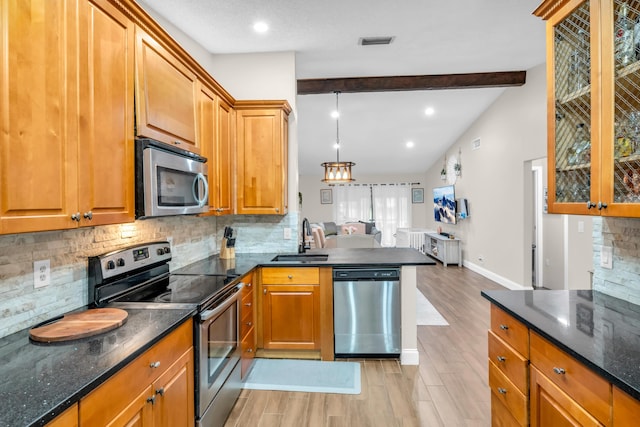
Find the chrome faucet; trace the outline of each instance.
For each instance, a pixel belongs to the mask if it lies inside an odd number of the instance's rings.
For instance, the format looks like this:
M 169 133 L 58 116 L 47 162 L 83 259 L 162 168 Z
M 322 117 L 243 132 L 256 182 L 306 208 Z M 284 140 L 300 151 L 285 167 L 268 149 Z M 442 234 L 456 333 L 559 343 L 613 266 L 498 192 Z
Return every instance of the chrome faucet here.
M 299 247 L 299 253 L 305 253 L 307 249 L 310 249 L 310 241 L 308 244 L 306 241 L 306 236 L 308 232 L 310 235 L 310 224 L 307 218 L 305 217 L 302 222 L 302 230 L 301 234 L 302 234 L 301 244 Z

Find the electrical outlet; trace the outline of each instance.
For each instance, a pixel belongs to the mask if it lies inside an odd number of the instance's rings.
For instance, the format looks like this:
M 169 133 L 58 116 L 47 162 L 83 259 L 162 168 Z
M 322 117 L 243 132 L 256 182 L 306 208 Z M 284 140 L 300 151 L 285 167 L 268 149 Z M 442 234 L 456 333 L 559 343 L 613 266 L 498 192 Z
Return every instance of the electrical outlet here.
M 46 259 L 48 260 L 34 261 L 34 288 L 40 288 L 45 287 L 50 285 L 50 260 Z
M 578 221 L 578 232 L 580 233 L 584 233 L 584 221 Z
M 601 267 L 608 269 L 612 269 L 613 257 L 613 252 L 612 247 L 602 246 L 600 253 L 600 257 L 601 257 L 600 263 Z
M 283 238 L 286 240 L 291 240 L 292 237 L 291 232 L 291 228 L 285 227 L 283 230 Z

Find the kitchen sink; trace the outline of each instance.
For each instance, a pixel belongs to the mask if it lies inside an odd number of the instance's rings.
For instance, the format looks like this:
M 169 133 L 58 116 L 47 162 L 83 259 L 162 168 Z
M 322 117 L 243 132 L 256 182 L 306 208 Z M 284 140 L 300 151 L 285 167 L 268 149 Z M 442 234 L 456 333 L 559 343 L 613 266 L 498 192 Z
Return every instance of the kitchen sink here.
M 278 255 L 271 260 L 273 262 L 320 262 L 327 261 L 329 254 L 282 254 Z

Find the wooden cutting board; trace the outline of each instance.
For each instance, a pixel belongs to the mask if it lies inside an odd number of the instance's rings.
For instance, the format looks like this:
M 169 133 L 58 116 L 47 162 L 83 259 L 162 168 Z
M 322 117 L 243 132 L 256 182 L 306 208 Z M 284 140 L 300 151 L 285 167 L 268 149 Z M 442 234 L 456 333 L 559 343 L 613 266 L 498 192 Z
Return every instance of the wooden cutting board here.
M 124 310 L 115 308 L 97 308 L 88 310 L 81 312 L 68 314 L 47 324 L 33 328 L 29 332 L 32 340 L 40 342 L 58 342 L 84 338 L 99 334 L 117 328 L 125 323 L 129 314 Z

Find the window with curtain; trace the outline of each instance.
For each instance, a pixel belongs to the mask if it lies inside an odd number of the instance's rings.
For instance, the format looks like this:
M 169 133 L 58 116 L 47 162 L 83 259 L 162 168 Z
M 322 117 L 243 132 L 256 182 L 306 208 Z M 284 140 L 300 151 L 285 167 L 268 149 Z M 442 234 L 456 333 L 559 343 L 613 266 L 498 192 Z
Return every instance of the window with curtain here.
M 404 228 L 411 227 L 411 189 L 408 185 L 386 184 L 378 185 L 348 185 L 334 187 L 334 221 L 338 224 L 353 221 L 369 221 L 373 216 L 377 229 L 381 231 L 381 246 L 395 246 L 395 235 L 397 228 Z

